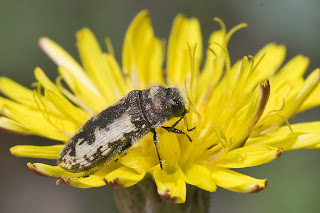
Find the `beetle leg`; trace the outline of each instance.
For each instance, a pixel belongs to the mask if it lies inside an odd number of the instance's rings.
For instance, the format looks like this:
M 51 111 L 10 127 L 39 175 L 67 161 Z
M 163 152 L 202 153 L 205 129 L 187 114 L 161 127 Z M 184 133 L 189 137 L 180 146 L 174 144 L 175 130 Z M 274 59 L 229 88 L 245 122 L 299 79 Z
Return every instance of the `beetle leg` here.
M 169 132 L 177 133 L 178 134 L 182 134 L 186 135 L 190 142 L 192 142 L 192 140 L 189 135 L 182 131 L 173 127 L 168 127 L 160 126 Z
M 182 116 L 170 127 L 173 128 L 178 125 L 181 120 L 186 116 L 184 115 Z
M 171 132 L 179 134 L 183 134 L 187 136 L 190 142 L 192 142 L 192 140 L 189 135 L 184 132 L 180 130 L 175 128 L 175 126 L 177 126 L 182 119 L 185 118 L 185 115 L 181 116 L 171 127 L 160 126 L 165 129 L 169 132 Z M 193 131 L 196 127 L 196 126 L 190 129 L 189 129 L 187 125 L 187 131 Z
M 188 132 L 193 131 L 194 131 L 196 127 L 195 125 L 193 128 L 189 129 L 187 125 L 187 131 L 190 131 Z
M 156 152 L 157 152 L 157 155 L 158 157 L 161 170 L 163 170 L 162 160 L 161 159 L 158 149 L 157 145 L 157 141 L 158 137 L 156 132 L 155 129 L 151 129 L 151 131 L 153 134 L 153 140 Z

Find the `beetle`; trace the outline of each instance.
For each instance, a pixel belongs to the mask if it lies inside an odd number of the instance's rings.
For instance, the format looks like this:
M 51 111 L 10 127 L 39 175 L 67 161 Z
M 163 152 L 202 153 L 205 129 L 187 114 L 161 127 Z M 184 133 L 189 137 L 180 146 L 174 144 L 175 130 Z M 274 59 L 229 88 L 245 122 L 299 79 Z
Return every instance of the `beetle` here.
M 62 150 L 58 158 L 58 165 L 67 171 L 76 172 L 80 172 L 93 170 L 102 163 L 107 162 L 116 155 L 122 153 L 130 147 L 137 141 L 145 136 L 149 133 L 153 133 L 153 141 L 161 169 L 163 169 L 162 162 L 158 151 L 157 144 L 158 136 L 155 129 L 160 127 L 170 132 L 186 135 L 191 142 L 191 138 L 184 132 L 175 128 L 178 123 L 184 118 L 187 112 L 186 105 L 186 99 L 182 90 L 174 87 L 153 86 L 143 90 L 134 90 L 130 92 L 124 97 L 91 118 L 81 127 L 77 131 L 66 144 Z M 181 117 L 170 127 L 161 126 L 175 117 Z M 189 132 L 195 128 L 187 129 Z

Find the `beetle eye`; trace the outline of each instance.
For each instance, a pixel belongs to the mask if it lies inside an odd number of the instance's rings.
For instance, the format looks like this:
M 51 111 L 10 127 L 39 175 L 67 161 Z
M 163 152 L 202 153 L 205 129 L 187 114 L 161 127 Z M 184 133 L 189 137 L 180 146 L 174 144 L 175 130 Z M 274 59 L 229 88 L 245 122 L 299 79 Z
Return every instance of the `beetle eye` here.
M 180 92 L 175 88 L 168 88 L 166 92 L 167 92 L 167 102 L 170 107 L 170 113 L 171 113 L 173 117 L 179 117 L 185 114 L 185 108 L 183 99 L 181 96 Z
M 172 112 L 175 117 L 178 117 L 183 115 L 184 111 L 184 106 L 181 102 L 176 100 L 172 100 L 171 102 Z
M 175 100 L 172 100 L 171 103 L 172 106 L 174 106 L 178 104 Z
M 183 107 L 182 104 L 177 101 L 173 100 L 172 99 L 171 104 L 173 111 L 179 111 L 180 108 Z

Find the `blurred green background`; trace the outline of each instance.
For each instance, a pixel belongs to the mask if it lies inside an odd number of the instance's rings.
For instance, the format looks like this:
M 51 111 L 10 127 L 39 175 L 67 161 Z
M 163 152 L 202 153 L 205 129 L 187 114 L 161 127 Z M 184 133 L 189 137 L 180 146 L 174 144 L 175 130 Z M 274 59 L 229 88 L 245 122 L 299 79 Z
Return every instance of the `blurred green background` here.
M 95 33 L 102 45 L 103 38 L 108 35 L 113 43 L 117 58 L 121 61 L 122 44 L 126 30 L 132 19 L 141 9 L 149 9 L 156 35 L 161 38 L 168 38 L 173 19 L 177 13 L 183 13 L 188 16 L 195 16 L 200 20 L 205 44 L 212 30 L 218 29 L 218 24 L 211 20 L 216 16 L 222 18 L 229 29 L 233 26 L 242 22 L 248 23 L 249 28 L 242 30 L 232 37 L 229 45 L 231 57 L 233 62 L 245 55 L 252 55 L 268 42 L 284 43 L 287 47 L 287 60 L 297 54 L 307 55 L 311 60 L 308 72 L 320 66 L 320 46 L 318 41 L 320 33 L 320 1 L 312 0 L 300 1 L 296 0 L 242 1 L 231 0 L 219 1 L 191 1 L 150 0 L 86 1 L 79 0 L 59 1 L 28 0 L 30 1 L 0 0 L 0 75 L 9 77 L 26 86 L 30 86 L 34 81 L 33 70 L 37 65 L 44 69 L 47 75 L 54 79 L 57 74 L 56 67 L 37 46 L 38 37 L 48 36 L 60 44 L 78 59 L 75 42 L 75 32 L 84 27 L 89 27 Z M 21 136 L 0 132 L 0 212 L 7 213 L 31 212 L 38 213 L 75 212 L 79 213 L 92 212 L 116 212 L 112 189 L 105 187 L 94 189 L 78 189 L 69 187 L 64 184 L 56 187 L 54 179 L 39 177 L 30 172 L 26 166 L 26 162 L 45 162 L 53 164 L 55 162 L 13 157 L 9 152 L 9 148 L 18 144 L 54 144 L 50 140 L 33 136 Z M 240 194 L 221 189 L 213 194 L 211 212 L 244 212 L 248 213 L 257 212 L 319 212 L 320 206 L 319 200 L 320 194 L 318 183 L 320 176 L 320 150 L 301 150 L 285 153 L 277 160 L 272 163 L 240 171 L 256 178 L 268 178 L 268 188 L 257 194 Z M 319 108 L 297 116 L 291 123 L 303 121 L 320 120 Z

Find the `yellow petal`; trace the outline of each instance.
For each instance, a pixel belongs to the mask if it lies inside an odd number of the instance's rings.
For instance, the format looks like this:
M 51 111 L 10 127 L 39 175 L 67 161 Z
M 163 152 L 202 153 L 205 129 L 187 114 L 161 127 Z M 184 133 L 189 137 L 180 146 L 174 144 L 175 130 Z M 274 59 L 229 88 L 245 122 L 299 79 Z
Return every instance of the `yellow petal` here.
M 26 88 L 15 82 L 10 79 L 1 76 L 0 81 L 0 91 L 5 95 L 11 99 L 17 102 L 36 109 L 39 107 L 36 103 L 33 91 Z M 51 112 L 57 113 L 58 112 L 53 105 L 42 96 L 39 95 L 40 100 L 47 106 L 47 110 Z
M 243 108 L 247 111 L 246 112 L 242 109 L 233 118 L 228 130 L 226 134 L 231 139 L 232 143 L 232 148 L 239 147 L 243 146 L 244 143 L 259 120 L 264 110 L 268 100 L 270 91 L 270 86 L 267 80 L 265 83 L 258 85 L 252 99 L 251 103 Z
M 130 168 L 132 168 L 142 173 L 142 171 L 146 171 L 154 166 L 159 164 L 159 162 L 154 147 L 151 147 L 151 152 L 142 149 L 144 148 L 141 144 L 141 146 L 132 147 L 125 152 L 127 153 L 123 156 L 119 156 L 119 161 L 124 165 Z M 148 142 L 153 143 L 152 141 L 148 141 Z
M 303 75 L 309 63 L 309 59 L 303 56 L 299 55 L 292 59 L 280 69 L 280 71 L 273 76 L 270 80 L 271 89 L 270 96 L 266 110 L 265 109 L 266 114 L 272 111 L 283 108 L 284 102 L 288 101 L 290 97 L 294 96 L 301 88 L 304 83 Z
M 101 95 L 92 92 L 88 87 L 88 85 L 83 83 L 78 77 L 78 76 L 73 73 L 69 70 L 63 67 L 59 67 L 59 72 L 62 77 L 66 82 L 70 88 L 74 93 L 79 100 L 74 101 L 79 103 L 78 105 L 85 109 L 85 110 L 93 115 L 94 114 L 101 111 L 101 110 L 107 106 L 107 102 L 105 98 Z
M 89 115 L 84 115 L 86 114 L 83 110 L 73 107 L 71 103 L 64 97 L 57 86 L 52 82 L 50 80 L 40 68 L 36 68 L 35 71 L 35 76 L 38 81 L 40 84 L 45 90 L 45 94 L 48 95 L 50 96 L 48 97 L 52 97 L 54 92 L 55 97 L 53 98 L 59 98 L 59 101 L 56 103 L 56 100 L 51 100 L 52 105 L 59 111 L 61 111 L 62 110 L 57 107 L 58 105 L 61 109 L 61 105 L 58 104 L 62 102 L 67 105 L 64 107 L 66 107 L 70 109 L 72 108 L 73 109 L 71 113 L 75 112 L 76 110 L 76 114 L 80 114 L 81 112 L 80 119 L 82 121 L 83 121 L 83 117 L 87 117 Z M 41 102 L 42 105 L 45 105 L 46 109 L 46 111 L 48 111 L 48 107 L 45 102 Z M 46 96 L 47 100 L 49 99 Z
M 248 85 L 247 80 L 251 73 L 252 69 L 250 68 L 252 63 L 248 61 L 247 57 L 244 57 L 242 61 L 237 61 L 234 66 L 230 69 L 230 59 L 228 51 L 226 47 L 229 39 L 236 31 L 246 26 L 246 24 L 239 24 L 230 30 L 224 37 L 221 42 L 212 42 L 216 47 L 215 49 L 209 48 L 217 58 L 216 64 L 214 63 L 215 67 L 211 67 L 211 73 L 215 71 L 215 77 L 214 75 L 205 80 L 208 84 L 205 91 L 203 91 L 198 101 L 196 98 L 197 108 L 200 114 L 209 114 L 210 120 L 209 122 L 215 123 L 223 111 L 231 108 L 237 111 L 247 97 L 249 92 L 251 94 L 251 89 L 246 91 Z M 222 73 L 218 70 L 222 70 L 225 62 L 225 76 L 218 82 Z M 216 18 L 216 19 L 220 24 L 222 29 L 222 33 L 225 34 L 225 27 L 222 21 Z M 200 74 L 201 79 L 202 78 L 206 77 Z M 198 88 L 203 86 L 198 84 Z M 199 94 L 195 94 L 197 99 Z
M 59 90 L 54 83 L 53 84 L 45 74 L 41 68 L 37 67 L 34 71 L 35 76 L 37 80 L 41 85 L 42 86 L 46 89 L 48 89 L 59 94 L 60 92 Z
M 286 52 L 285 46 L 281 45 L 278 45 L 271 43 L 262 48 L 255 56 L 254 59 L 257 63 L 260 59 L 261 61 L 260 62 L 248 80 L 247 89 L 250 90 L 258 83 L 267 79 L 275 73 L 283 62 Z
M 197 76 L 199 71 L 199 67 L 202 55 L 202 38 L 201 34 L 200 25 L 197 19 L 193 18 L 189 19 L 180 14 L 175 18 L 169 39 L 168 48 L 167 64 L 168 82 L 169 86 L 176 84 L 183 86 L 185 79 L 190 83 L 191 76 L 190 67 L 191 69 L 190 53 L 188 47 L 188 43 L 193 51 L 196 44 L 196 51 L 194 64 L 195 76 Z
M 49 90 L 45 90 L 45 95 L 47 99 L 51 101 L 51 102 L 64 116 L 80 126 L 84 123 L 90 118 L 87 112 L 86 112 L 80 108 L 76 107 L 65 98 L 62 96 L 58 95 L 55 93 Z
M 307 134 L 299 133 L 290 133 L 284 134 L 286 133 L 279 134 L 280 132 L 276 133 L 278 134 L 268 134 L 260 137 L 252 138 L 248 139 L 246 146 L 250 146 L 260 144 L 265 144 L 271 146 L 277 147 L 281 147 L 284 151 L 291 150 L 306 148 L 311 148 L 313 147 L 320 142 L 320 133 L 311 133 Z
M 15 82 L 10 79 L 3 77 L 1 77 L 0 80 L 0 89 L 1 93 L 2 93 L 11 99 L 12 99 L 20 103 L 22 103 L 26 105 L 36 107 L 36 104 L 34 100 L 33 92 L 30 90 Z
M 197 96 L 202 96 L 200 95 L 206 93 L 205 89 L 207 89 L 215 86 L 222 76 L 225 59 L 225 54 L 222 48 L 223 47 L 225 47 L 225 37 L 226 33 L 224 28 L 220 30 L 215 32 L 210 36 L 205 64 L 203 69 L 199 76 L 199 80 L 197 84 Z
M 219 168 L 218 167 L 213 169 L 212 168 L 212 172 L 213 178 L 218 186 L 225 188 L 232 191 L 244 193 L 253 193 L 258 192 L 265 188 L 267 183 L 266 179 L 256 179 L 245 175 L 240 173 L 235 172 L 230 170 Z
M 271 85 L 271 89 L 270 96 L 267 107 L 266 107 L 264 116 L 270 116 L 275 113 L 280 111 L 289 103 L 287 103 L 290 98 L 294 97 L 300 89 L 304 83 L 304 79 L 302 77 L 291 81 L 292 82 L 286 82 L 281 85 L 276 89 L 274 89 L 273 85 Z M 259 122 L 262 123 L 262 121 Z
M 119 91 L 115 83 L 116 79 L 114 79 L 112 73 L 107 64 L 105 58 L 95 37 L 89 29 L 85 28 L 77 32 L 77 44 L 82 62 L 88 74 L 93 81 L 98 87 L 101 92 L 107 100 L 108 103 L 110 103 L 114 100 L 115 96 Z
M 175 134 L 176 133 L 167 133 L 161 134 L 159 137 L 158 147 L 162 161 L 164 169 L 165 170 L 170 173 L 175 172 L 177 168 L 178 164 L 178 163 L 181 159 L 181 153 L 179 143 Z
M 317 106 L 320 105 L 320 85 L 318 84 L 315 89 L 314 89 L 310 95 L 303 103 L 300 107 L 298 111 L 300 111 L 298 112 L 304 111 Z
M 288 115 L 291 116 L 297 109 L 306 99 L 312 92 L 318 84 L 320 80 L 320 69 L 316 69 L 309 75 L 305 82 L 305 84 L 298 93 L 293 99 L 288 101 L 290 104 L 290 109 L 288 106 Z M 294 104 L 293 106 L 291 105 Z
M 79 177 L 87 176 L 87 173 L 85 172 L 76 173 L 68 172 L 62 169 L 61 167 L 57 166 L 52 166 L 40 163 L 36 163 L 32 164 L 33 163 L 28 163 L 27 165 L 30 170 L 36 174 L 41 176 L 57 178 Z
M 34 134 L 34 132 L 30 130 L 30 129 L 23 125 L 22 125 L 19 123 L 5 117 L 0 116 L 0 129 L 13 133 L 20 134 Z
M 43 146 L 20 145 L 19 145 L 11 148 L 10 149 L 11 154 L 12 154 L 19 157 L 26 157 L 39 158 L 52 159 L 56 159 L 58 158 L 63 147 L 63 145 Z
M 106 185 L 116 188 L 129 187 L 139 182 L 144 178 L 145 174 L 145 172 L 140 173 L 133 169 L 129 168 L 125 166 L 123 166 L 113 171 L 104 177 L 104 182 L 105 180 Z
M 274 129 L 278 127 L 283 123 L 285 122 L 284 118 L 289 118 L 298 110 L 301 105 L 312 92 L 318 84 L 320 80 L 320 69 L 317 69 L 311 73 L 306 80 L 302 88 L 293 96 L 292 96 L 285 100 L 285 104 L 282 110 L 275 112 L 271 117 L 267 111 L 266 110 L 265 118 L 262 118 L 260 122 L 258 124 L 252 135 L 259 135 L 260 132 L 273 130 Z M 270 113 L 270 109 L 269 107 L 269 111 Z
M 265 145 L 257 145 L 253 146 L 247 146 L 235 149 L 227 153 L 222 159 L 215 163 L 217 166 L 225 168 L 242 168 L 256 166 L 262 164 L 267 163 L 280 157 L 282 150 L 278 148 Z
M 117 98 L 121 98 L 121 96 L 122 96 L 134 89 L 125 81 L 125 80 L 121 69 L 117 61 L 113 55 L 109 54 L 104 54 L 105 58 L 110 69 L 113 75 L 114 79 L 116 79 L 115 83 L 116 83 L 118 88 L 121 93 Z
M 289 126 L 283 126 L 273 131 L 268 133 L 268 135 L 280 135 L 292 133 L 320 133 L 320 121 L 316 121 L 312 122 L 307 122 L 303 123 L 291 124 L 289 128 Z M 292 132 L 291 130 L 292 128 Z
M 280 70 L 280 71 L 273 76 L 270 80 L 270 84 L 272 85 L 271 90 L 272 91 L 273 91 L 283 84 L 285 82 L 290 82 L 295 80 L 298 78 L 302 77 L 307 68 L 309 63 L 309 59 L 301 55 L 298 55 L 285 64 Z
M 204 106 L 199 106 L 200 113 L 208 115 L 204 117 L 204 123 L 210 122 L 221 127 L 227 126 L 235 113 L 239 111 L 241 107 L 248 103 L 248 97 L 252 96 L 253 91 L 249 91 L 245 92 L 246 88 L 245 89 L 247 78 L 245 76 L 249 75 L 250 65 L 251 64 L 245 56 L 242 60 L 237 62 L 226 74 L 216 87 L 212 90 L 212 94 L 207 97 L 205 97 L 203 103 L 198 102 Z
M 91 92 L 100 97 L 100 93 L 96 87 L 88 77 L 83 69 L 78 62 L 75 61 L 72 56 L 69 55 L 64 49 L 54 42 L 48 38 L 43 37 L 39 40 L 39 44 L 40 46 L 47 55 L 59 66 L 64 67 L 69 70 L 72 74 L 73 76 L 77 76 L 78 81 L 85 85 L 90 91 Z
M 134 88 L 141 89 L 145 88 L 148 84 L 153 83 L 158 83 L 163 82 L 162 71 L 162 49 L 160 41 L 154 37 L 153 31 L 147 11 L 143 10 L 137 15 L 130 25 L 126 34 L 124 43 L 123 52 L 123 63 L 124 71 L 131 79 Z
M 82 177 L 74 178 L 68 177 L 64 178 L 65 183 L 71 186 L 78 188 L 85 188 L 100 187 L 105 185 L 104 181 L 98 176 L 92 175 L 91 175 L 87 177 Z
M 284 126 L 272 131 L 265 135 L 258 137 L 249 138 L 245 146 L 250 146 L 258 144 L 267 144 L 276 147 L 281 147 L 285 150 L 288 150 L 304 148 L 312 148 L 318 144 L 320 139 L 320 122 L 319 121 L 315 122 L 301 123 L 290 125 L 290 129 L 288 126 Z
M 204 190 L 212 192 L 216 191 L 217 186 L 216 185 L 212 177 L 212 174 L 210 170 L 203 166 L 195 164 L 192 164 L 192 166 L 187 168 L 183 170 L 186 180 L 187 183 L 193 185 L 194 185 Z
M 184 175 L 182 173 L 180 169 L 173 173 L 168 174 L 165 170 L 161 170 L 161 169 L 157 167 L 154 172 L 153 175 L 157 188 L 158 194 L 168 201 L 175 203 L 184 203 L 186 198 L 186 184 L 184 179 Z
M 3 102 L 3 112 L 5 116 L 12 120 L 19 123 L 34 132 L 45 137 L 51 138 L 56 140 L 65 141 L 69 140 L 70 135 L 76 131 L 78 127 L 68 120 L 67 120 L 59 115 L 51 114 L 47 114 L 45 118 L 45 112 L 41 112 L 37 110 L 31 109 L 23 105 L 18 104 L 0 97 L 0 107 Z

